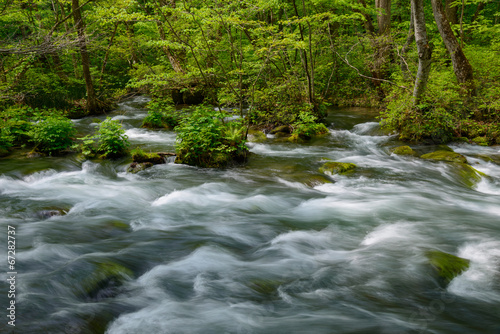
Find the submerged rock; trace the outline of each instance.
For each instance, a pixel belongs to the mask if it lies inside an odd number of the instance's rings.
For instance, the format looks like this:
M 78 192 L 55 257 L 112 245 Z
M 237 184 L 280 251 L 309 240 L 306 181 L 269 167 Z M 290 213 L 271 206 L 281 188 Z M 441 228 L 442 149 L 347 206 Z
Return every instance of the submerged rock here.
M 443 150 L 439 150 L 437 151 L 422 155 L 421 158 L 431 160 L 437 161 L 454 162 L 467 164 L 467 159 L 462 155 L 458 153 L 451 151 Z
M 97 263 L 94 270 L 82 283 L 82 289 L 84 292 L 84 298 L 93 301 L 98 301 L 116 296 L 119 292 L 119 288 L 128 280 L 133 278 L 133 272 L 122 265 L 109 261 L 107 262 Z
M 69 210 L 60 208 L 46 208 L 42 210 L 41 210 L 36 213 L 37 216 L 42 219 L 47 219 L 56 216 L 63 216 L 67 214 Z
M 127 172 L 132 173 L 134 174 L 151 167 L 154 165 L 150 162 L 144 162 L 142 163 L 132 162 L 127 169 Z
M 438 275 L 444 282 L 446 284 L 450 283 L 452 279 L 453 279 L 468 269 L 470 264 L 470 260 L 458 257 L 441 251 L 435 250 L 430 250 L 426 252 L 426 256 L 428 259 L 430 264 L 434 269 Z
M 356 168 L 356 165 L 352 163 L 345 163 L 339 162 L 329 161 L 325 163 L 319 168 L 319 172 L 322 173 L 333 175 L 334 174 L 344 174 L 353 170 Z
M 416 155 L 416 152 L 408 146 L 401 146 L 394 148 L 392 151 L 392 153 L 399 155 Z
M 456 169 L 456 173 L 460 179 L 460 181 L 469 187 L 473 187 L 479 182 L 480 182 L 482 177 L 487 177 L 487 175 L 477 170 L 471 166 L 467 164 L 463 163 L 455 163 Z

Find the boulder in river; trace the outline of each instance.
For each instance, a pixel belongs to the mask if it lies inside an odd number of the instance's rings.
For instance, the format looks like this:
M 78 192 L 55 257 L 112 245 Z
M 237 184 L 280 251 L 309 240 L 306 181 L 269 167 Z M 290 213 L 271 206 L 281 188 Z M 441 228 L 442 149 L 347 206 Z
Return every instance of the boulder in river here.
M 393 153 L 397 155 L 412 155 L 412 156 L 416 155 L 416 152 L 408 146 L 400 146 L 393 149 L 392 152 Z
M 353 170 L 356 168 L 356 165 L 352 163 L 347 163 L 339 162 L 329 161 L 325 163 L 319 168 L 319 172 L 332 175 L 337 174 L 344 174 Z
M 248 141 L 250 142 L 261 143 L 266 141 L 267 139 L 267 138 L 266 134 L 261 131 L 257 130 L 249 130 L 248 135 Z
M 424 159 L 432 160 L 437 161 L 454 162 L 461 163 L 467 163 L 467 161 L 466 157 L 458 153 L 451 151 L 443 150 L 439 150 L 437 151 L 422 155 L 421 158 Z
M 120 290 L 119 288 L 128 280 L 132 279 L 134 275 L 131 270 L 117 263 L 110 261 L 103 262 L 97 263 L 94 270 L 88 277 L 86 277 L 82 283 L 82 289 L 85 295 L 85 299 L 94 301 L 98 301 L 116 296 Z
M 153 164 L 149 162 L 144 162 L 142 163 L 132 162 L 127 169 L 127 172 L 132 173 L 134 174 L 151 167 L 153 166 Z
M 470 264 L 469 260 L 450 254 L 441 251 L 435 250 L 430 250 L 426 252 L 426 256 L 430 264 L 438 274 L 439 278 L 443 280 L 447 285 L 453 279 L 468 269 Z

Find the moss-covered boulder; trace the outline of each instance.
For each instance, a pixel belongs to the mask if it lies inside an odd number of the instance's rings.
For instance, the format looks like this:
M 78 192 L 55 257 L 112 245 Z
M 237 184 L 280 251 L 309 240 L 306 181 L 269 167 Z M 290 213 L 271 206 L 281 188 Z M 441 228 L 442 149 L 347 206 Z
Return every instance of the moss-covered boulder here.
M 95 263 L 95 268 L 93 272 L 83 280 L 81 288 L 84 293 L 84 299 L 89 299 L 93 301 L 98 301 L 116 296 L 119 292 L 122 285 L 127 281 L 133 278 L 134 275 L 132 271 L 120 264 L 110 261 Z
M 437 151 L 422 155 L 421 158 L 424 159 L 432 160 L 437 161 L 454 162 L 459 163 L 467 163 L 467 159 L 462 155 L 458 153 L 451 151 L 441 150 Z
M 261 143 L 267 141 L 267 137 L 266 134 L 261 131 L 255 130 L 250 130 L 248 133 L 248 135 L 247 140 L 250 142 Z
M 140 163 L 144 163 L 148 162 L 154 165 L 155 164 L 164 164 L 165 162 L 165 158 L 159 154 L 157 153 L 147 153 L 140 149 L 136 149 L 131 152 L 133 162 Z
M 287 125 L 284 125 L 276 127 L 270 131 L 271 134 L 278 135 L 287 135 L 291 133 L 290 127 Z
M 319 172 L 322 173 L 333 175 L 334 174 L 344 174 L 350 172 L 356 168 L 356 165 L 352 163 L 347 163 L 339 162 L 329 161 L 325 163 L 319 168 Z
M 463 163 L 455 163 L 452 165 L 456 166 L 455 173 L 458 177 L 460 182 L 461 182 L 468 187 L 472 188 L 479 182 L 481 181 L 482 177 L 487 177 L 487 175 L 477 170 L 471 166 L 467 164 Z
M 430 264 L 437 274 L 442 281 L 447 284 L 456 277 L 465 271 L 469 268 L 470 262 L 468 259 L 461 258 L 441 251 L 435 250 L 430 250 L 426 252 L 426 256 Z
M 408 146 L 400 146 L 393 149 L 392 152 L 393 153 L 397 155 L 408 155 L 412 156 L 416 155 L 416 152 Z
M 481 146 L 488 146 L 488 139 L 485 137 L 478 137 L 480 136 L 473 138 L 472 141 L 474 143 Z

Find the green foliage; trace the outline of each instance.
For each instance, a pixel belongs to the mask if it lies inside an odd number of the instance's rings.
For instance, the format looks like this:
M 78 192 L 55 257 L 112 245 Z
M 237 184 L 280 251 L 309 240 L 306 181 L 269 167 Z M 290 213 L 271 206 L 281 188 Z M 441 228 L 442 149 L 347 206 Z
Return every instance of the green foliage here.
M 99 155 L 103 158 L 115 158 L 126 155 L 128 152 L 128 138 L 125 134 L 125 131 L 119 122 L 108 117 L 108 118 L 99 124 L 98 129 L 95 134 L 86 136 L 79 139 L 80 143 L 73 146 L 73 148 L 77 149 L 84 155 L 88 157 Z
M 112 158 L 122 156 L 127 154 L 127 150 L 129 145 L 128 141 L 128 137 L 125 135 L 125 131 L 117 120 L 113 120 L 109 117 L 100 124 L 96 135 L 98 147 L 97 148 L 97 152 L 101 154 L 107 158 Z
M 151 128 L 165 128 L 172 129 L 178 125 L 182 116 L 182 111 L 177 111 L 170 101 L 166 101 L 161 99 L 156 99 L 148 103 L 148 113 L 144 120 L 143 119 L 142 127 Z
M 72 138 L 75 133 L 74 125 L 72 121 L 66 118 L 58 116 L 51 116 L 43 119 L 32 125 L 28 133 L 31 142 L 35 143 L 35 148 L 43 152 L 47 152 L 51 154 L 59 152 L 71 146 L 72 142 Z
M 298 116 L 298 120 L 292 125 L 293 130 L 291 138 L 292 141 L 299 139 L 310 139 L 311 137 L 328 133 L 329 131 L 326 126 L 322 123 L 317 123 L 317 117 L 311 113 L 306 111 L 301 111 Z
M 215 111 L 212 107 L 206 106 L 200 106 L 195 108 L 191 114 L 185 118 L 181 120 L 181 124 L 175 128 L 177 135 L 176 149 L 177 153 L 177 162 L 204 167 L 224 167 L 234 161 L 245 160 L 248 149 L 245 145 L 246 140 L 245 136 L 246 132 L 246 128 L 241 121 L 224 122 L 224 118 L 229 115 L 221 111 Z

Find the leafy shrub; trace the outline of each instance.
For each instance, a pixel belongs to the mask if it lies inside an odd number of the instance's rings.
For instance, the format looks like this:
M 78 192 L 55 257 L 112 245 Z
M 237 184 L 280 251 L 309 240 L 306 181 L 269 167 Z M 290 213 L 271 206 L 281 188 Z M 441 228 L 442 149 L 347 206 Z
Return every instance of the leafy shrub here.
M 167 101 L 161 100 L 152 100 L 148 105 L 148 113 L 144 120 L 143 119 L 142 127 L 151 128 L 165 128 L 172 129 L 176 126 L 179 125 L 182 114 L 179 110 L 178 112 L 173 105 Z
M 99 128 L 97 132 L 95 137 L 97 140 L 98 147 L 97 148 L 97 152 L 107 158 L 112 158 L 122 156 L 127 154 L 127 150 L 129 145 L 128 138 L 125 134 L 125 130 L 121 127 L 123 126 L 116 120 L 112 120 L 109 116 L 106 120 L 99 124 Z
M 43 152 L 47 152 L 50 154 L 59 152 L 71 146 L 72 142 L 72 138 L 75 133 L 74 125 L 72 121 L 66 118 L 58 116 L 50 116 L 32 125 L 28 133 L 30 137 L 30 141 L 34 143 L 36 148 Z
M 125 134 L 125 131 L 119 122 L 108 117 L 106 120 L 100 123 L 97 132 L 93 135 L 88 135 L 79 139 L 80 143 L 72 147 L 76 148 L 85 156 L 91 157 L 99 154 L 103 158 L 115 158 L 128 154 L 128 138 Z
M 298 119 L 292 126 L 293 129 L 291 138 L 289 139 L 292 141 L 298 141 L 299 139 L 306 140 L 316 135 L 325 134 L 329 132 L 325 125 L 322 123 L 317 123 L 317 117 L 309 112 L 299 112 Z
M 219 111 L 214 111 L 211 107 L 205 106 L 198 106 L 191 114 L 182 120 L 180 125 L 175 128 L 177 132 L 177 140 L 176 145 L 177 157 L 176 162 L 203 167 L 224 167 L 234 161 L 240 161 L 245 159 L 248 149 L 245 145 L 246 127 L 239 121 L 224 123 L 224 119 L 227 115 L 223 112 Z
M 31 124 L 31 118 L 38 111 L 28 107 L 18 106 L 12 106 L 5 109 L 0 112 L 0 148 L 8 149 L 16 145 L 20 145 L 28 142 L 29 138 L 28 134 Z

